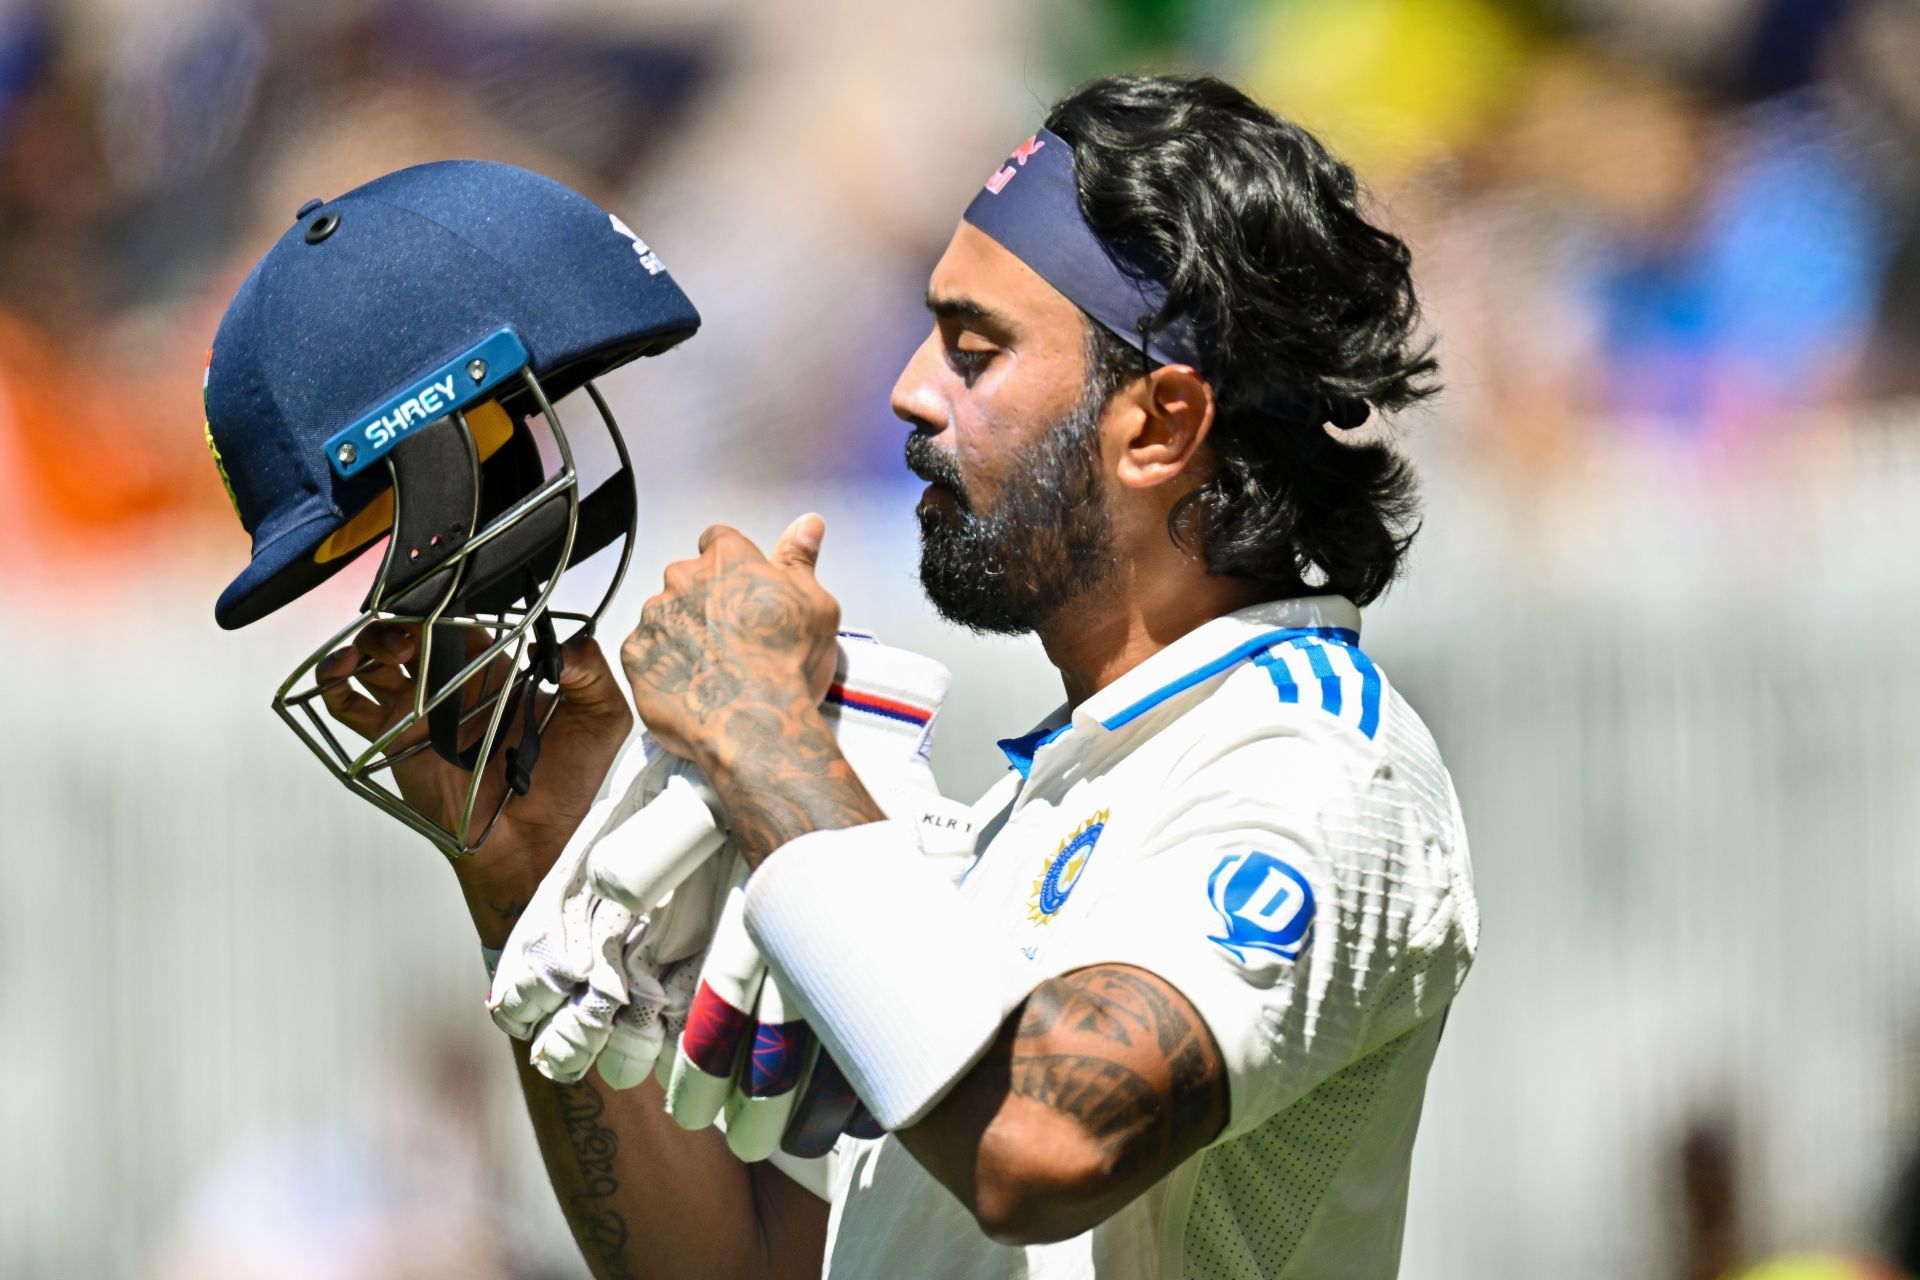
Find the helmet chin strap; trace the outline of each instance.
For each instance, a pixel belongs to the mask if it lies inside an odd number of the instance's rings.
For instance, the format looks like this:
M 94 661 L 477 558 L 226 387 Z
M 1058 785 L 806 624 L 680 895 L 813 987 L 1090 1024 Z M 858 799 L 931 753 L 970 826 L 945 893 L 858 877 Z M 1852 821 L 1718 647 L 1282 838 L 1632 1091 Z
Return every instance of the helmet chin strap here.
M 549 613 L 543 611 L 534 621 L 536 641 L 530 656 L 529 670 L 514 692 L 516 698 L 531 688 L 531 693 L 523 698 L 524 720 L 519 744 L 505 750 L 506 781 L 516 796 L 525 796 L 530 789 L 532 772 L 540 755 L 541 724 L 537 706 L 539 686 L 544 685 L 558 686 L 564 664 L 563 653 Z M 537 594 L 538 586 L 530 581 L 527 598 L 530 602 Z

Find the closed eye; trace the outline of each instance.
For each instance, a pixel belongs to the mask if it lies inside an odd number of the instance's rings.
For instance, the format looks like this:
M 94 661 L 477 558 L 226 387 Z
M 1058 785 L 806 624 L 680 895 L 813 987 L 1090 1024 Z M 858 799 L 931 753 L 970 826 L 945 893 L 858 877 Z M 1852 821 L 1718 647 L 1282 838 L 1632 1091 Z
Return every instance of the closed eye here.
M 997 353 L 992 350 L 972 350 L 953 347 L 948 347 L 947 358 L 950 366 L 966 380 L 970 385 L 988 365 Z

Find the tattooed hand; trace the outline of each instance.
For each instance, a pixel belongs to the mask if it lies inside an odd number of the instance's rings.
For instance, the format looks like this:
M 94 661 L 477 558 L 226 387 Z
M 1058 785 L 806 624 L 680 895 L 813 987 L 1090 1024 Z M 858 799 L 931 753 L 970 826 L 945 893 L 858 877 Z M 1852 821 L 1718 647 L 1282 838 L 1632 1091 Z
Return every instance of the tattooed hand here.
M 806 831 L 870 822 L 882 816 L 847 764 L 818 710 L 834 675 L 839 605 L 813 575 L 825 523 L 815 514 L 796 519 L 767 558 L 742 534 L 726 526 L 712 526 L 701 536 L 698 559 L 673 563 L 665 571 L 665 589 L 645 603 L 638 626 L 622 647 L 622 657 L 642 722 L 667 749 L 698 764 L 721 796 L 734 839 L 752 862 Z

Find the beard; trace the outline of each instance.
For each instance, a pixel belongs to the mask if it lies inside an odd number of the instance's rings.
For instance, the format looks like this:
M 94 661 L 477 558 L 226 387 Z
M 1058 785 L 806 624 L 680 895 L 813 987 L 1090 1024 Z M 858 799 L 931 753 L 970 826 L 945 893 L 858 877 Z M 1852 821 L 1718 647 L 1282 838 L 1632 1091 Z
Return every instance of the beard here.
M 1100 481 L 1098 427 L 1102 405 L 1089 396 L 1051 427 L 1015 462 L 1007 489 L 990 508 L 982 509 L 968 492 L 955 460 L 919 431 L 906 441 L 906 464 L 918 477 L 945 485 L 954 496 L 953 506 L 924 504 L 917 510 L 921 532 L 920 580 L 927 596 L 941 617 L 980 633 L 1014 635 L 1040 631 L 1057 615 L 1109 582 L 1115 567 L 1110 519 Z

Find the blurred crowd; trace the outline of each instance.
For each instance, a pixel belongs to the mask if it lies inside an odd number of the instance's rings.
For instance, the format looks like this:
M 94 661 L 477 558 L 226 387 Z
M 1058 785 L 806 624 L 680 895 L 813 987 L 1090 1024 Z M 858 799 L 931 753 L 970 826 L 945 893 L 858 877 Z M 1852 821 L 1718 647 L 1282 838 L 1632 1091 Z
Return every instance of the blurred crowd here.
M 366 0 L 320 6 L 245 0 L 0 0 L 0 546 L 0 582 L 61 590 L 153 563 L 239 554 L 199 429 L 199 375 L 224 299 L 298 207 L 408 162 L 464 154 L 518 161 L 569 181 L 619 209 L 663 254 L 708 318 L 703 336 L 672 357 L 616 379 L 615 397 L 663 483 L 890 481 L 902 474 L 884 393 L 921 331 L 921 282 L 979 174 L 1059 89 L 1094 71 L 1130 67 L 1214 68 L 1320 132 L 1361 170 L 1385 215 L 1412 243 L 1451 388 L 1421 446 L 1457 459 L 1495 490 L 1580 482 L 1594 453 L 1627 440 L 1715 471 L 1861 417 L 1855 407 L 1920 390 L 1920 5 L 1897 0 L 1091 0 L 1038 13 L 1009 0 L 969 4 L 964 22 L 940 4 L 642 3 Z

